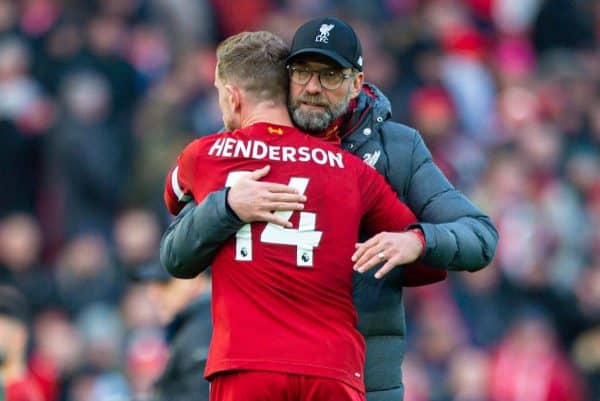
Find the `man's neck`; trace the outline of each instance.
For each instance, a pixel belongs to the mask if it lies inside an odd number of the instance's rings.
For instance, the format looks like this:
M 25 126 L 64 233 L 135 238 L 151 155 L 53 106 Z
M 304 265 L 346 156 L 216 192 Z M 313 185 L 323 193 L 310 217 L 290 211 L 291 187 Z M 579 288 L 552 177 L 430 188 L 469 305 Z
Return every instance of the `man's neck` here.
M 261 122 L 284 126 L 293 126 L 292 121 L 286 106 L 284 105 L 275 105 L 263 102 L 256 105 L 249 109 L 247 115 L 242 118 L 241 124 L 242 128 Z

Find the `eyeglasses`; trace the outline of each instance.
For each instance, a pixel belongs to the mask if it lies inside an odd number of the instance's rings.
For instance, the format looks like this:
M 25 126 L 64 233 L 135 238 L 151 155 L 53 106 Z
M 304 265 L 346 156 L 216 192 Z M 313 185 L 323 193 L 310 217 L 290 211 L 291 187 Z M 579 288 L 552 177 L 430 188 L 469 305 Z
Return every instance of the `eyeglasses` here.
M 345 73 L 338 69 L 327 69 L 313 70 L 303 67 L 287 65 L 287 67 L 291 81 L 299 85 L 306 85 L 312 78 L 313 74 L 317 73 L 320 84 L 324 88 L 330 90 L 334 90 L 341 86 L 343 81 L 354 76 L 354 73 Z

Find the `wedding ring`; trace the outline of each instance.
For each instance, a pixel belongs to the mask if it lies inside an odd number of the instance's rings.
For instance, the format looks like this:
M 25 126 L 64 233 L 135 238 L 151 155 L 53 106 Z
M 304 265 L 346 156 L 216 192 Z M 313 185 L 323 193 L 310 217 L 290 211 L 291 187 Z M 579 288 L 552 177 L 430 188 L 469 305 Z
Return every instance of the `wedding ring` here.
M 380 260 L 383 261 L 385 260 L 385 256 L 383 252 L 379 252 L 377 255 Z

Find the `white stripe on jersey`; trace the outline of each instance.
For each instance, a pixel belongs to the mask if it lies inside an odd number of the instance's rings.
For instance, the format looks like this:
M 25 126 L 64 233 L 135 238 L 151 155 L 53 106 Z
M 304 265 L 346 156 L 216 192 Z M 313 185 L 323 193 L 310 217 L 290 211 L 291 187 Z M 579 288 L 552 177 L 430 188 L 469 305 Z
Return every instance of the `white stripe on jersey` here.
M 188 202 L 193 198 L 188 194 L 184 193 L 180 186 L 177 178 L 179 166 L 177 166 L 173 171 L 171 177 L 171 185 L 174 192 L 180 202 Z

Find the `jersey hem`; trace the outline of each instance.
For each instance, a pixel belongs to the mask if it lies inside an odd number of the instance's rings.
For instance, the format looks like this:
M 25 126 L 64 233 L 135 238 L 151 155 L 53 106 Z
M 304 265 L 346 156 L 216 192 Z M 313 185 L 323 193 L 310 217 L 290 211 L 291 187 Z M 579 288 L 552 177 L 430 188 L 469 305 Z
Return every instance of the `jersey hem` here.
M 211 365 L 206 367 L 205 377 L 208 381 L 215 375 L 222 372 L 236 370 L 245 370 L 268 371 L 278 372 L 301 375 L 321 377 L 340 381 L 352 387 L 363 394 L 365 394 L 365 388 L 361 373 L 359 378 L 355 376 L 351 373 L 338 369 L 328 367 L 302 364 L 296 364 L 289 362 L 278 362 L 274 361 L 270 362 L 235 359 L 228 359 Z

